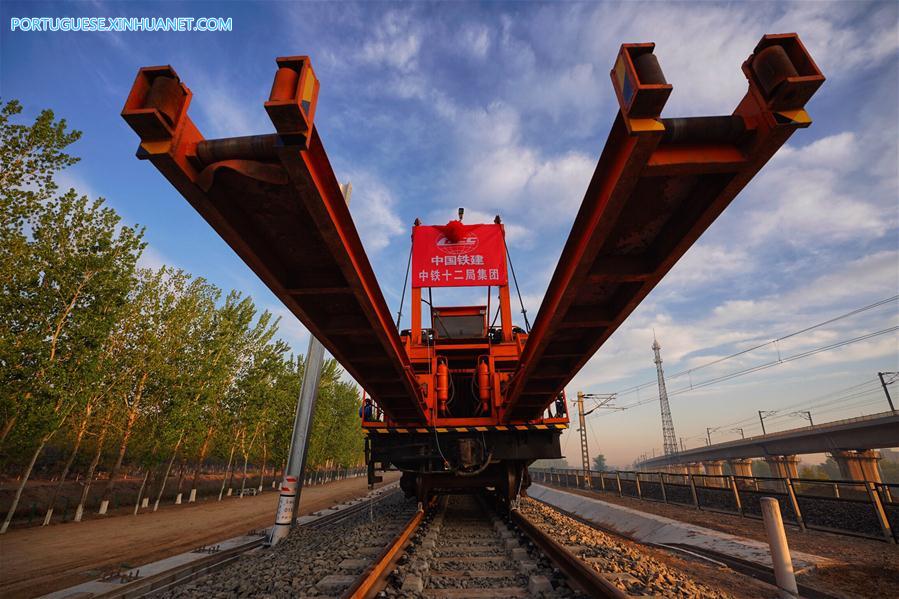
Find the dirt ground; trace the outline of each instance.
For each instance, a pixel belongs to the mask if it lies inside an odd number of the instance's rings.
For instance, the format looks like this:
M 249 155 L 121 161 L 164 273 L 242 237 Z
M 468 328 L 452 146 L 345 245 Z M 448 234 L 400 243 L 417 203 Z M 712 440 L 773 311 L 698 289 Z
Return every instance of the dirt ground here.
M 5 598 L 38 596 L 96 578 L 104 572 L 116 568 L 131 568 L 271 525 L 278 499 L 278 492 L 267 492 L 255 497 L 229 498 L 221 502 L 213 501 L 187 505 L 162 507 L 155 513 L 115 516 L 82 522 L 12 530 L 0 538 L 0 596 Z M 366 493 L 367 485 L 364 476 L 306 488 L 301 495 L 300 514 L 307 514 Z M 398 473 L 384 473 L 384 485 L 398 479 Z
M 849 597 L 879 597 L 896 596 L 896 591 L 899 587 L 899 546 L 876 540 L 811 530 L 804 532 L 793 526 L 786 526 L 786 532 L 790 549 L 834 559 L 840 563 L 836 566 L 800 575 L 797 579 L 800 583 L 832 593 L 837 592 Z M 612 493 L 594 493 L 563 487 L 556 487 L 561 490 L 595 498 L 607 502 L 724 532 L 760 541 L 767 542 L 763 523 L 759 520 L 676 505 L 640 500 L 629 497 L 620 497 Z

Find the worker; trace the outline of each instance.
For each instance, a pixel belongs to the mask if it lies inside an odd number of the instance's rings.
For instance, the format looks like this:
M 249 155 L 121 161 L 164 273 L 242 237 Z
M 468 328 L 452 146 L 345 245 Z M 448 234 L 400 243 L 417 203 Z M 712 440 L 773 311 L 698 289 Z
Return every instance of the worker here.
M 563 394 L 559 393 L 555 401 L 556 414 L 556 418 L 565 416 L 566 412 L 565 398 Z
M 359 412 L 359 416 L 366 422 L 370 422 L 375 420 L 373 412 L 374 412 L 371 400 L 368 398 L 366 398 L 363 403 L 360 407 Z

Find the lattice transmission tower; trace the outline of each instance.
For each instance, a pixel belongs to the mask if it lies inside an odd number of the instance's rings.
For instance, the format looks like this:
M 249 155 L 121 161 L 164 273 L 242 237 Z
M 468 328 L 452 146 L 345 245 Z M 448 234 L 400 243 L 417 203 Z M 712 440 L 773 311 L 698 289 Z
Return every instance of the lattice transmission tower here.
M 667 455 L 678 453 L 678 447 L 672 418 L 669 403 L 660 353 L 661 347 L 656 339 L 654 333 L 654 340 L 652 348 L 654 352 L 655 362 L 657 369 L 658 385 L 661 410 L 664 452 Z

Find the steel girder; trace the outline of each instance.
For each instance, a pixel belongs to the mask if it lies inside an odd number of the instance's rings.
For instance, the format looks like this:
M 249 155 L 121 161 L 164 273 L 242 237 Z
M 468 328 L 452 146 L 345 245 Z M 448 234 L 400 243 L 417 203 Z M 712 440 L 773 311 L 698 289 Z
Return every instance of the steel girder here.
M 137 157 L 150 161 L 363 387 L 395 422 L 420 422 L 425 415 L 422 394 L 400 340 L 317 130 L 312 124 L 318 88 L 308 57 L 278 58 L 278 68 L 270 99 L 264 104 L 278 134 L 206 141 L 186 113 L 192 94 L 170 66 L 141 68 L 121 115 L 142 138 Z
M 793 133 L 811 122 L 803 106 L 825 79 L 795 34 L 765 35 L 742 67 L 750 85 L 746 95 L 731 116 L 682 119 L 660 119 L 661 110 L 671 91 L 652 52 L 655 44 L 623 44 L 611 76 L 621 105 L 525 347 L 519 367 L 512 380 L 503 419 L 507 422 L 537 417 Z

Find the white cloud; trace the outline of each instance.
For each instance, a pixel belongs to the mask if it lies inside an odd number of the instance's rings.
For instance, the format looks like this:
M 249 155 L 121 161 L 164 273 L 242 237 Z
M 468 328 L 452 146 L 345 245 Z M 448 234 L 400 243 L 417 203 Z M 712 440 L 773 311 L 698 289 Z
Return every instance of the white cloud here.
M 866 152 L 852 132 L 844 132 L 820 139 L 801 148 L 788 145 L 762 174 L 750 193 L 756 201 L 748 220 L 749 241 L 759 244 L 775 236 L 790 243 L 806 245 L 812 243 L 826 245 L 849 240 L 875 239 L 884 235 L 895 223 L 895 215 L 885 214 L 877 205 L 887 199 L 879 196 L 880 183 L 877 179 L 865 181 L 857 175 L 866 158 Z
M 412 18 L 411 14 L 394 10 L 387 12 L 373 30 L 373 35 L 363 45 L 360 52 L 360 59 L 364 62 L 382 67 L 389 66 L 404 72 L 412 71 L 417 65 L 417 61 L 422 40 L 422 36 Z
M 308 331 L 293 313 L 288 310 L 284 305 L 279 303 L 259 307 L 262 309 L 266 309 L 273 314 L 276 318 L 280 318 L 278 332 L 278 337 L 290 345 L 292 351 L 295 355 L 300 354 L 305 354 L 308 346 L 310 335 Z
M 158 270 L 164 266 L 175 266 L 172 260 L 168 259 L 164 254 L 152 246 L 148 245 L 144 250 L 137 264 L 139 268 L 146 268 L 154 270 Z
M 346 180 L 352 183 L 353 187 L 350 204 L 350 209 L 364 246 L 370 254 L 385 248 L 393 238 L 407 231 L 396 211 L 396 201 L 390 190 L 380 181 L 369 173 L 357 171 L 348 173 Z
M 192 104 L 193 111 L 199 110 L 202 120 L 201 133 L 208 139 L 214 138 L 253 135 L 273 132 L 274 128 L 261 106 L 261 99 L 255 98 L 252 102 L 238 95 L 239 89 L 238 85 L 227 85 L 220 81 L 200 78 L 195 88 L 202 90 L 202 96 Z
M 688 251 L 669 273 L 665 279 L 665 290 L 681 290 L 718 281 L 723 274 L 730 277 L 744 273 L 754 268 L 755 262 L 746 249 L 711 243 L 699 243 Z
M 537 229 L 572 219 L 579 206 L 595 165 L 595 160 L 576 152 L 545 156 L 523 142 L 519 112 L 507 104 L 496 102 L 481 110 L 475 110 L 469 116 L 472 126 L 460 131 L 460 144 L 469 149 L 463 163 L 459 167 L 465 187 L 464 194 L 479 205 L 501 209 L 507 214 L 519 214 Z
M 484 58 L 489 50 L 491 42 L 490 37 L 490 33 L 486 26 L 479 24 L 468 24 L 461 29 L 459 36 L 459 44 L 466 52 L 477 58 Z

